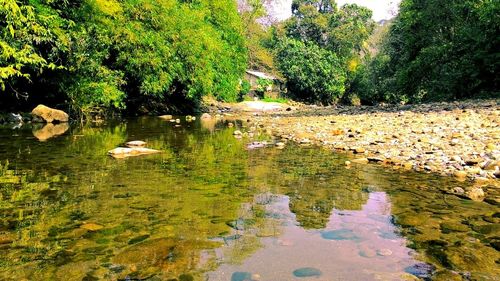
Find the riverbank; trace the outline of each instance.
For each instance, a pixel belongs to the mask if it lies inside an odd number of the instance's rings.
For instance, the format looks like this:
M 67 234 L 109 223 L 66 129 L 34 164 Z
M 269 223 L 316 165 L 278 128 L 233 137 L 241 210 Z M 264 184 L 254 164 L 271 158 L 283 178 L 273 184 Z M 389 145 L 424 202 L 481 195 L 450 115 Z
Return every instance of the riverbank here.
M 353 160 L 345 164 L 348 166 L 373 162 L 390 166 L 394 168 L 436 173 L 453 176 L 460 180 L 469 180 L 479 184 L 490 184 L 499 185 L 500 171 L 500 100 L 484 100 L 416 105 L 366 106 L 360 107 L 340 106 L 322 107 L 299 105 L 291 107 L 284 105 L 281 111 L 263 111 L 250 113 L 240 110 L 238 115 L 248 119 L 244 126 L 242 135 L 256 136 L 260 133 L 272 135 L 278 142 L 294 142 L 304 145 L 318 145 L 337 151 L 343 151 L 353 155 Z

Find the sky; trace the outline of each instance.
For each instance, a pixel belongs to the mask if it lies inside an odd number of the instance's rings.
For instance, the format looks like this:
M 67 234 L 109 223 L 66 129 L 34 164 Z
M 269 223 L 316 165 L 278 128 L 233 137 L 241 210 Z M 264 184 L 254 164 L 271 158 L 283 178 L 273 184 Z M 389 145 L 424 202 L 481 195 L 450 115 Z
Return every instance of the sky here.
M 347 3 L 353 3 L 370 8 L 373 12 L 373 18 L 375 21 L 379 21 L 383 19 L 389 19 L 393 17 L 401 0 L 336 0 L 339 7 Z M 292 0 L 273 0 L 270 8 L 273 15 L 279 20 L 283 20 L 291 16 L 291 6 Z

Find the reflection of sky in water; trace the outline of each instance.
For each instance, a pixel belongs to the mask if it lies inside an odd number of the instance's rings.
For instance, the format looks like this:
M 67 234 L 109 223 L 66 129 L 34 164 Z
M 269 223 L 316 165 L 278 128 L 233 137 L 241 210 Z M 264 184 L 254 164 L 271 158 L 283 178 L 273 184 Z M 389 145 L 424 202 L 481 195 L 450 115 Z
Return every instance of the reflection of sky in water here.
M 262 280 L 304 280 L 293 276 L 294 270 L 301 268 L 316 268 L 322 272 L 322 276 L 310 277 L 316 280 L 373 280 L 379 278 L 386 280 L 400 280 L 405 268 L 416 263 L 411 256 L 411 250 L 406 247 L 406 240 L 397 235 L 395 226 L 391 223 L 390 218 L 391 207 L 388 196 L 383 192 L 374 192 L 369 194 L 369 199 L 360 211 L 333 211 L 324 230 L 306 230 L 299 226 L 288 207 L 289 201 L 287 197 L 281 196 L 267 206 L 267 213 L 280 214 L 281 225 L 279 231 L 281 235 L 270 238 L 262 238 L 263 247 L 240 264 L 230 264 L 234 261 L 223 257 L 223 248 L 219 251 L 219 256 L 223 263 L 217 271 L 209 274 L 209 280 L 230 280 L 233 272 L 247 272 L 251 274 L 258 274 Z M 238 240 L 236 240 L 228 247 L 235 246 Z

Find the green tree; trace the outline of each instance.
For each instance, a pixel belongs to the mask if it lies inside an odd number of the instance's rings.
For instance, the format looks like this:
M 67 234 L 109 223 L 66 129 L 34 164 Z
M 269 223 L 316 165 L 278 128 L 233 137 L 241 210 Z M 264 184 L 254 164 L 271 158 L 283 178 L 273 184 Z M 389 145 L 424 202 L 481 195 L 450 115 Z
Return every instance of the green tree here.
M 285 36 L 303 43 L 306 48 L 303 52 L 306 57 L 297 59 L 297 53 L 278 47 L 278 55 L 279 67 L 288 81 L 289 88 L 294 96 L 313 102 L 331 103 L 342 98 L 346 90 L 350 90 L 363 55 L 369 51 L 367 41 L 374 28 L 374 24 L 371 18 L 372 13 L 369 9 L 353 4 L 338 8 L 334 0 L 294 0 L 292 7 L 293 17 L 286 22 L 283 27 Z M 286 69 L 290 64 L 289 60 L 288 55 L 301 62 L 311 60 L 312 65 L 296 63 L 293 70 Z M 314 69 L 313 57 L 321 63 L 322 68 Z M 326 77 L 320 78 L 320 73 Z M 338 83 L 343 83 L 342 87 Z
M 366 70 L 372 73 L 367 74 L 376 88 L 372 93 L 365 93 L 369 97 L 391 101 L 408 101 L 413 102 L 456 99 L 486 96 L 498 96 L 500 55 L 498 51 L 500 47 L 500 2 L 491 0 L 444 1 L 428 0 L 404 0 L 401 4 L 400 12 L 391 28 L 381 51 Z
M 293 97 L 300 100 L 308 102 L 320 102 L 324 104 L 330 104 L 336 101 L 341 97 L 345 90 L 345 86 L 346 74 L 341 61 L 333 52 L 322 48 L 312 43 L 304 43 L 295 39 L 286 39 L 280 43 L 277 58 L 278 66 L 280 70 L 287 79 L 287 86 Z
M 48 17 L 37 17 L 34 6 L 28 5 L 23 5 L 14 0 L 0 0 L 0 89 L 5 92 L 7 84 L 11 86 L 9 90 L 18 93 L 15 86 L 13 85 L 18 78 L 29 80 L 31 76 L 29 72 L 40 72 L 48 68 L 55 69 L 56 65 L 49 59 L 40 52 L 39 47 L 45 44 L 53 44 L 57 39 L 53 32 L 47 28 L 47 22 L 51 19 Z
M 14 0 L 6 0 L 1 3 L 0 15 L 6 18 L 0 22 L 1 37 L 0 82 L 4 89 L 7 82 L 14 84 L 12 88 L 21 87 L 38 94 L 49 103 L 51 96 L 45 92 L 55 92 L 77 112 L 90 112 L 105 109 L 122 109 L 128 106 L 148 106 L 157 102 L 166 104 L 174 98 L 195 103 L 204 95 L 212 95 L 218 99 L 232 101 L 238 97 L 239 82 L 247 66 L 247 51 L 242 21 L 238 14 L 235 1 L 211 0 L 155 0 L 30 0 L 31 6 L 19 5 Z M 31 88 L 18 81 L 17 77 L 34 78 L 33 74 L 37 75 Z M 52 70 L 39 74 L 46 67 Z M 56 64 L 65 67 L 56 69 Z M 39 91 L 48 88 L 52 90 Z

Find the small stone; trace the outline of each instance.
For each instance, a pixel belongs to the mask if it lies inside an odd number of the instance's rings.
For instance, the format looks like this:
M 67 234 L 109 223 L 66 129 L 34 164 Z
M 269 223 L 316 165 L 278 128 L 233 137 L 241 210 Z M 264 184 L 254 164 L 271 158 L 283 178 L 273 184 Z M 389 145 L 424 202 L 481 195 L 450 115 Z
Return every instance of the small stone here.
M 488 150 L 492 150 L 490 151 L 495 150 L 496 150 L 496 145 L 493 143 L 489 143 L 486 145 L 486 149 Z
M 275 144 L 276 148 L 281 149 L 283 149 L 285 147 L 285 143 L 283 142 L 278 142 Z
M 258 274 L 252 274 L 251 279 L 252 277 L 252 281 L 259 281 L 261 278 L 262 277 Z
M 458 180 L 463 180 L 467 178 L 467 172 L 463 171 L 455 171 L 453 174 L 455 178 L 460 179 Z
M 482 177 L 476 177 L 475 179 L 474 177 L 474 182 L 480 184 L 488 183 L 490 180 L 488 178 Z
M 474 187 L 469 190 L 468 189 L 465 193 L 466 197 L 474 201 L 483 201 L 485 194 L 481 187 Z
M 238 136 L 238 135 L 242 135 L 242 132 L 239 130 L 235 130 L 233 133 L 233 135 Z
M 476 158 L 469 158 L 465 160 L 466 165 L 471 166 L 477 165 L 480 161 L 480 159 Z
M 169 120 L 173 119 L 173 116 L 171 115 L 162 115 L 158 117 L 164 120 Z
M 178 125 L 181 121 L 180 119 L 175 119 L 175 121 Z
M 379 163 L 384 161 L 384 159 L 379 157 L 368 157 L 367 160 L 368 158 L 369 162 Z
M 453 187 L 455 188 L 451 189 L 451 192 L 452 194 L 461 195 L 465 194 L 465 190 L 463 188 L 459 187 Z
M 226 125 L 230 128 L 235 126 L 234 125 L 234 124 L 230 122 Z
M 402 166 L 405 170 L 409 170 L 413 169 L 413 165 L 414 166 L 411 162 L 404 162 L 403 164 L 402 162 Z
M 357 147 L 353 149 L 354 152 L 358 154 L 364 153 L 366 150 L 366 149 L 361 147 Z
M 484 161 L 486 162 L 482 163 L 481 168 L 484 170 L 491 171 L 495 171 L 500 165 L 500 163 L 498 161 L 494 161 L 490 160 L 488 161 Z
M 345 133 L 341 130 L 333 130 L 332 133 L 332 135 L 337 136 L 342 135 Z
M 345 165 L 348 166 L 352 165 L 351 164 L 351 162 L 349 161 L 345 161 Z

